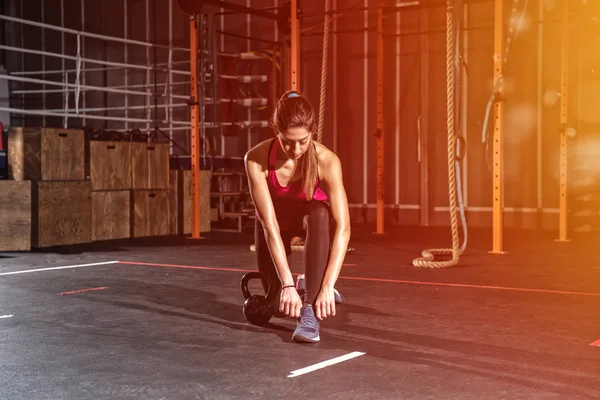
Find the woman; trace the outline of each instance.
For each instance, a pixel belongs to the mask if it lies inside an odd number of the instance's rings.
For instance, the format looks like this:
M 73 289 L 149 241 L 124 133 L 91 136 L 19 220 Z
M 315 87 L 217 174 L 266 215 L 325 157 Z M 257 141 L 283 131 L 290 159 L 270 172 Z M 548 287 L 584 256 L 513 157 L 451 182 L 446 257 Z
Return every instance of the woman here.
M 271 277 L 276 284 L 275 290 L 279 293 L 279 311 L 284 315 L 298 320 L 292 339 L 301 342 L 319 342 L 319 321 L 335 315 L 335 292 L 334 285 L 339 275 L 350 237 L 349 211 L 342 175 L 340 160 L 333 152 L 313 139 L 316 122 L 314 110 L 309 101 L 297 92 L 289 91 L 282 96 L 275 107 L 272 124 L 277 135 L 274 139 L 264 140 L 246 153 L 245 161 L 250 193 L 256 209 L 255 246 L 259 271 Z M 302 300 L 297 292 L 289 265 L 291 253 L 291 237 L 305 236 L 304 256 L 306 288 Z

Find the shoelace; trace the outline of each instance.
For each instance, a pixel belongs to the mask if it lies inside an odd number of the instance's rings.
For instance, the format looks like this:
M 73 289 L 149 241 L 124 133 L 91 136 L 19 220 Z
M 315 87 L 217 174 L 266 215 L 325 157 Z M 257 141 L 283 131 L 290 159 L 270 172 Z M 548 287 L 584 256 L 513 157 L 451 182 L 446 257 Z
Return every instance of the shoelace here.
M 314 315 L 314 313 L 308 312 L 304 312 L 306 313 L 301 313 L 300 317 L 300 321 L 301 325 L 306 323 L 314 326 L 318 323 L 317 319 Z

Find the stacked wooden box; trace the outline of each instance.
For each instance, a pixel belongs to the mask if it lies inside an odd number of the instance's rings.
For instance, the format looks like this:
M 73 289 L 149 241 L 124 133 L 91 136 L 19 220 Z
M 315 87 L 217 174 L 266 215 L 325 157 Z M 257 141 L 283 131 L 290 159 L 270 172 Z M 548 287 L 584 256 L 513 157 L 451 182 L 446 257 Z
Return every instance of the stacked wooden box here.
M 0 251 L 26 251 L 31 249 L 32 198 L 32 186 L 30 181 L 0 180 Z
M 132 143 L 132 179 L 133 201 L 133 216 L 132 237 L 170 235 L 169 177 L 169 145 L 165 143 L 150 144 L 146 143 Z
M 90 177 L 92 192 L 92 240 L 97 241 L 126 238 L 130 237 L 130 210 L 131 206 L 130 191 L 132 186 L 131 157 L 131 142 L 89 141 L 89 158 Z
M 27 250 L 32 247 L 45 247 L 84 243 L 91 241 L 91 222 L 92 210 L 90 184 L 85 175 L 85 136 L 83 130 L 71 129 L 37 128 L 10 128 L 8 142 L 9 180 L 1 181 L 0 192 L 2 210 L 0 225 L 4 225 L 3 230 L 9 229 L 8 234 L 0 232 L 3 238 L 0 244 L 0 249 L 9 250 Z
M 169 170 L 169 143 L 124 142 L 90 141 L 90 174 L 92 185 L 93 212 L 92 229 L 92 240 L 106 240 L 122 238 L 190 234 L 191 230 L 191 170 Z M 210 176 L 208 171 L 201 171 L 201 232 L 210 232 Z
M 84 130 L 39 128 L 12 128 L 9 132 L 9 180 L 0 180 L 0 251 L 25 251 L 35 247 L 46 247 L 134 237 L 191 234 L 191 171 L 169 171 L 169 145 L 165 143 L 106 141 L 86 141 Z M 210 176 L 208 171 L 201 171 L 201 232 L 210 231 Z
M 106 240 L 133 237 L 160 236 L 170 234 L 169 177 L 169 149 L 166 143 L 128 142 L 90 141 L 90 178 L 92 183 L 93 211 L 93 240 Z

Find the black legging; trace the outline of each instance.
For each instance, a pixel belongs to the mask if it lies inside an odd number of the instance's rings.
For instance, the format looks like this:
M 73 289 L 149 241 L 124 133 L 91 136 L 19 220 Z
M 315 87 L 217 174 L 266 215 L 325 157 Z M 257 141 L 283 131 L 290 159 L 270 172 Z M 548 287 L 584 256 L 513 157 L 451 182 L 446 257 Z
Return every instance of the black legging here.
M 320 289 L 329 257 L 330 245 L 330 210 L 326 203 L 319 201 L 310 201 L 303 207 L 299 209 L 290 229 L 281 232 L 289 265 L 291 256 L 291 239 L 296 236 L 305 237 L 304 252 L 304 257 L 306 289 L 302 303 L 312 305 Z M 257 256 L 258 270 L 272 278 L 275 284 L 276 294 L 281 290 L 281 284 L 266 241 L 262 224 L 257 219 L 255 225 L 255 248 Z

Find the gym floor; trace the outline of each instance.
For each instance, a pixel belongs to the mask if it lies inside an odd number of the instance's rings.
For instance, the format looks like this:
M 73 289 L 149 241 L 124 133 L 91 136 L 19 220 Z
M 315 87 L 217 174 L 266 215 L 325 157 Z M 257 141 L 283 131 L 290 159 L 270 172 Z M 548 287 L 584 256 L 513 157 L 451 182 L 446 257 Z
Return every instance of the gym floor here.
M 24 253 L 0 253 L 0 398 L 13 399 L 344 399 L 596 399 L 600 397 L 600 286 L 600 256 L 596 249 L 599 237 L 574 237 L 570 243 L 555 243 L 553 233 L 505 232 L 505 255 L 488 255 L 491 244 L 490 230 L 470 230 L 467 250 L 456 267 L 441 269 L 414 268 L 410 262 L 425 248 L 450 246 L 449 228 L 404 228 L 381 237 L 354 229 L 351 245 L 357 250 L 347 256 L 337 287 L 345 298 L 336 317 L 322 323 L 320 344 L 298 344 L 291 341 L 294 320 L 274 318 L 264 327 L 250 325 L 243 317 L 240 278 L 247 271 L 256 270 L 251 235 L 209 234 L 205 239 L 153 238 L 50 249 Z M 293 271 L 301 273 L 302 253 L 293 253 Z M 250 287 L 257 292 L 258 281 Z

